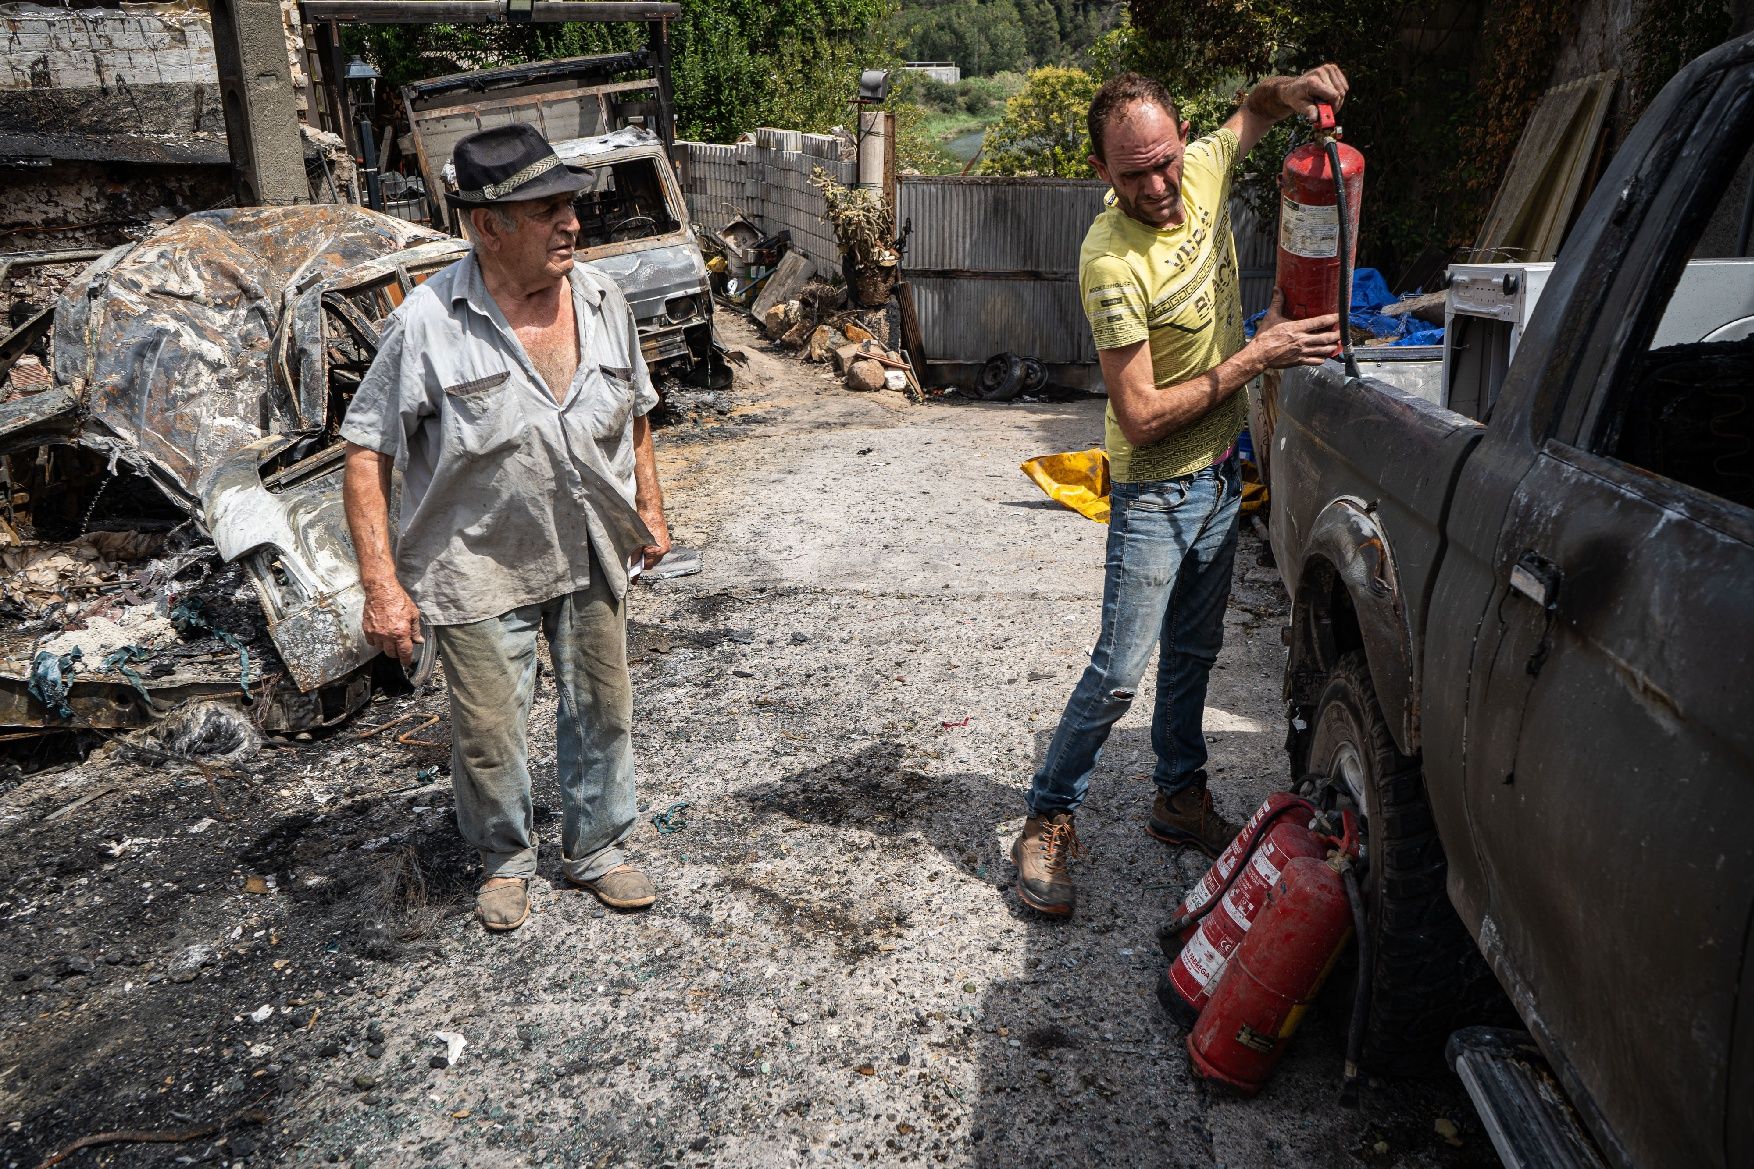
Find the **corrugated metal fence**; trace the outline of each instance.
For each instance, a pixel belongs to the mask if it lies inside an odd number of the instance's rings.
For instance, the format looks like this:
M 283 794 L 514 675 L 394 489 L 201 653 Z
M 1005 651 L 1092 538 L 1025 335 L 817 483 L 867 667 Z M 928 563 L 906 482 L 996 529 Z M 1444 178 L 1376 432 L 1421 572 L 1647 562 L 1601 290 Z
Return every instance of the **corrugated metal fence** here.
M 1090 222 L 1100 210 L 1106 185 L 1096 181 L 1031 178 L 902 177 L 898 182 L 897 223 L 913 227 L 903 268 L 914 294 L 929 361 L 971 365 L 1006 350 L 1060 365 L 1095 363 L 1095 354 L 1077 293 L 1077 252 Z M 818 165 L 849 186 L 856 180 L 856 161 L 841 159 L 842 142 L 834 137 L 762 128 L 751 143 L 732 146 L 677 142 L 676 153 L 692 217 L 715 230 L 744 214 L 770 235 L 784 228 L 822 274 L 838 272 L 840 264 L 832 233 L 822 218 L 822 199 L 807 180 Z M 1275 261 L 1275 239 L 1241 200 L 1231 203 L 1245 315 L 1260 311 L 1269 299 Z
M 1265 309 L 1270 302 L 1277 261 L 1276 222 L 1271 219 L 1264 220 L 1241 199 L 1232 199 L 1230 210 L 1237 251 L 1241 299 L 1245 318 Z
M 913 293 L 930 360 L 972 364 L 1005 350 L 1055 363 L 1093 363 L 1095 355 L 1080 306 L 1077 285 L 1078 245 L 1099 210 L 1106 186 L 1100 182 L 1035 178 L 903 178 L 899 181 L 897 219 L 913 228 L 904 267 Z
M 1078 250 L 1091 221 L 1101 211 L 1106 185 L 1101 182 L 1034 178 L 903 178 L 899 182 L 897 221 L 914 225 L 905 266 L 932 361 L 973 364 L 1005 350 L 1054 364 L 1092 363 L 1096 357 L 1077 291 Z M 1257 216 L 1239 199 L 1231 206 L 1245 316 L 1265 307 L 1270 295 L 1275 255 L 1274 238 L 1259 229 Z
M 764 128 L 755 132 L 753 144 L 723 145 L 678 141 L 674 148 L 690 213 L 696 221 L 716 231 L 742 214 L 768 234 L 789 230 L 794 247 L 803 252 L 822 274 L 840 271 L 840 258 L 831 229 L 824 221 L 822 196 L 808 181 L 815 167 L 821 167 L 845 186 L 856 182 L 857 161 L 841 159 L 843 141 L 832 136 Z

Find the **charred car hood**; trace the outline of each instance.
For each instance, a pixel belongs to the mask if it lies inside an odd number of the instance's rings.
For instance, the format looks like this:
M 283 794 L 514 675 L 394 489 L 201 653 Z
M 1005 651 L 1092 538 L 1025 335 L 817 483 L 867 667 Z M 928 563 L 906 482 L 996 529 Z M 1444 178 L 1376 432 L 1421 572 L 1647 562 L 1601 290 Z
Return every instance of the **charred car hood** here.
M 234 453 L 268 435 L 321 429 L 326 419 L 309 414 L 270 358 L 288 301 L 298 290 L 331 274 L 420 241 L 441 238 L 425 228 L 349 206 L 229 209 L 192 214 L 95 264 L 57 306 L 54 339 L 54 380 L 77 395 L 86 419 L 83 445 L 108 447 L 140 462 L 161 486 L 191 503 L 200 498 L 206 479 Z
M 584 263 L 616 282 L 627 298 L 638 321 L 664 314 L 666 300 L 681 295 L 700 295 L 707 289 L 707 272 L 698 247 L 687 236 L 678 236 L 674 242 L 602 257 L 583 256 Z

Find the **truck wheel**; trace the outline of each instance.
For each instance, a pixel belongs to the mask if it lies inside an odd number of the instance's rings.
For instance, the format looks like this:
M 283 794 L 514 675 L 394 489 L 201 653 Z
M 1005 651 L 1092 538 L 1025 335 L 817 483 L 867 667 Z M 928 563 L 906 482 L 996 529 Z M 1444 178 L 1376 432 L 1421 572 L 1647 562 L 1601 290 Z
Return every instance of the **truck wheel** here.
M 1370 1070 L 1384 1074 L 1413 1075 L 1440 1072 L 1443 1043 L 1456 1028 L 1478 1020 L 1483 994 L 1496 995 L 1496 983 L 1446 895 L 1447 862 L 1426 797 L 1420 760 L 1399 753 L 1379 707 L 1363 653 L 1356 650 L 1342 657 L 1328 676 L 1314 708 L 1304 773 L 1333 777 L 1342 795 L 1349 794 L 1362 816 L 1368 869 L 1363 889 L 1372 951 L 1372 998 L 1362 1060 Z

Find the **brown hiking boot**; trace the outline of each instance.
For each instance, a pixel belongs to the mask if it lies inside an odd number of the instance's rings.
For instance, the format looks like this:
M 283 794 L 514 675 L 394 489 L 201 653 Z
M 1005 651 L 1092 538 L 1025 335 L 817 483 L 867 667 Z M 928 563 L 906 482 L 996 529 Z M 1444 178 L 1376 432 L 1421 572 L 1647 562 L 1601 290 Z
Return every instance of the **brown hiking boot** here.
M 1169 798 L 1158 792 L 1146 829 L 1151 837 L 1169 844 L 1197 848 L 1209 857 L 1216 858 L 1232 841 L 1240 831 L 1240 827 L 1219 815 L 1214 809 L 1210 795 L 1204 783 L 1198 783 Z
M 1011 848 L 1011 858 L 1019 870 L 1018 893 L 1025 904 L 1041 913 L 1056 916 L 1070 915 L 1074 909 L 1075 889 L 1067 874 L 1067 867 L 1070 861 L 1082 855 L 1070 811 L 1043 816 L 1031 816 L 1026 819 L 1023 831 Z

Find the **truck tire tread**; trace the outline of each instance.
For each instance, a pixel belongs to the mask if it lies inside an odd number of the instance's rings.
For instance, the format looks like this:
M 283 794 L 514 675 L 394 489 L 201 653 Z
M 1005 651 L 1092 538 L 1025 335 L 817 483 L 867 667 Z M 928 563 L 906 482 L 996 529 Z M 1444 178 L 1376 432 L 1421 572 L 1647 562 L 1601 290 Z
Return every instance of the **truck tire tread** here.
M 1416 1075 L 1440 1072 L 1442 1047 L 1450 1032 L 1470 1021 L 1497 992 L 1496 983 L 1448 899 L 1446 888 L 1447 863 L 1431 812 L 1419 759 L 1406 757 L 1396 747 L 1380 709 L 1364 655 L 1355 651 L 1342 657 L 1322 688 L 1312 725 L 1310 766 L 1318 772 L 1331 761 L 1315 756 L 1328 745 L 1318 742 L 1327 704 L 1342 703 L 1361 740 L 1354 745 L 1368 772 L 1367 827 L 1370 866 L 1365 892 L 1373 945 L 1372 1002 L 1363 1055 L 1367 1068 L 1381 1074 Z

